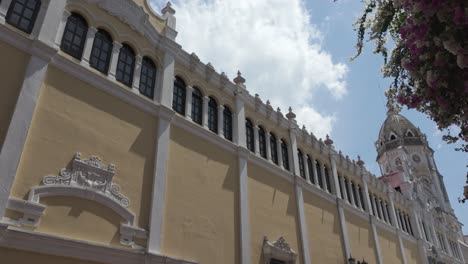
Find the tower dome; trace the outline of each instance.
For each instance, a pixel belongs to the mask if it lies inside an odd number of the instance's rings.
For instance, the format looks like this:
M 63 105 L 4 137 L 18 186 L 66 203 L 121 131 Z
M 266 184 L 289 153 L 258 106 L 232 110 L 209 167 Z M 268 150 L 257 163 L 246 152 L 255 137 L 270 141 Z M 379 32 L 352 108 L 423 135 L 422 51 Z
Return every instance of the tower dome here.
M 388 107 L 387 116 L 381 127 L 376 145 L 378 153 L 378 159 L 383 152 L 391 150 L 403 145 L 423 145 L 425 141 L 424 136 L 417 127 L 413 124 L 406 118 L 399 114 L 400 109 L 397 107 L 389 103 L 387 106 Z

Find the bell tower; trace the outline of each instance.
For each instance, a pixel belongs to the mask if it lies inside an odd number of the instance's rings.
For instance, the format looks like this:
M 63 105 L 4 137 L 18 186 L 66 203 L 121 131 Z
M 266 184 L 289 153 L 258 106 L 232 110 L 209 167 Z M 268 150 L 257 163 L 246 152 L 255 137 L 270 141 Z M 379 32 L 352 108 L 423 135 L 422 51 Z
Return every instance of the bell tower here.
M 379 164 L 382 175 L 382 180 L 389 183 L 395 190 L 400 192 L 412 200 L 418 200 L 424 207 L 439 208 L 449 212 L 454 212 L 450 204 L 445 186 L 443 182 L 443 176 L 439 173 L 434 160 L 434 152 L 429 146 L 425 135 L 406 118 L 399 113 L 400 109 L 389 102 L 387 105 L 387 116 L 380 130 L 378 140 L 375 142 L 378 155 L 376 160 Z

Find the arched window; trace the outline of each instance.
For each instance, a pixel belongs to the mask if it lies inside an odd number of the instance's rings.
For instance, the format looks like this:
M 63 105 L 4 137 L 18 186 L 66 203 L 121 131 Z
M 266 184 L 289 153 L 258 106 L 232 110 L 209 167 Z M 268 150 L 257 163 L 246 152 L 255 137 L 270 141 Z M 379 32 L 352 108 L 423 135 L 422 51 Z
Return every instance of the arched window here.
M 378 198 L 375 195 L 374 197 L 375 203 L 377 208 L 376 209 L 378 218 L 381 219 L 383 219 L 381 214 L 382 214 L 381 210 L 379 210 L 380 206 L 380 202 Z
M 326 183 L 326 187 L 327 191 L 331 193 L 331 187 L 330 172 L 327 166 L 325 164 L 324 166 L 324 170 Z
M 11 3 L 6 16 L 6 22 L 11 25 L 29 34 L 32 32 L 41 4 L 41 0 L 13 0 Z
M 390 137 L 390 140 L 395 140 L 396 138 L 396 136 L 392 134 Z
M 304 159 L 302 151 L 299 148 L 297 151 L 299 165 L 300 175 L 302 178 L 306 179 L 304 163 Z
M 392 221 L 390 214 L 388 203 L 385 203 L 385 207 L 387 214 L 388 218 L 388 222 L 391 224 L 393 224 Z
M 259 150 L 260 154 L 263 158 L 267 158 L 266 145 L 267 144 L 266 139 L 266 134 L 264 129 L 262 128 L 264 127 L 259 126 L 258 136 L 259 140 Z
M 185 115 L 186 92 L 186 85 L 184 81 L 180 78 L 176 77 L 174 82 L 173 95 L 173 101 L 172 106 L 173 110 L 182 115 Z
M 250 151 L 255 152 L 254 134 L 253 130 L 253 126 L 252 122 L 248 119 L 246 119 L 246 125 L 245 123 L 246 129 L 246 143 L 247 147 Z
M 193 89 L 192 96 L 192 111 L 191 109 L 192 120 L 196 123 L 200 125 L 202 125 L 203 107 L 203 96 L 201 92 L 198 88 L 194 87 Z
M 132 86 L 134 70 L 135 62 L 135 53 L 132 48 L 128 45 L 124 43 L 120 49 L 117 66 L 116 75 L 116 80 L 130 87 Z
M 270 133 L 270 144 L 271 158 L 274 163 L 278 165 L 278 159 L 277 144 L 277 140 L 274 134 Z
M 223 128 L 224 136 L 227 140 L 232 141 L 232 113 L 229 107 L 228 106 L 224 106 L 223 117 Z
M 282 160 L 284 169 L 289 170 L 290 170 L 289 162 L 288 149 L 287 143 L 283 140 L 281 140 L 281 148 Z
M 156 79 L 156 67 L 154 63 L 150 58 L 146 57 L 144 57 L 142 61 L 139 89 L 140 93 L 149 98 L 153 99 L 154 97 L 154 90 Z
M 314 166 L 311 158 L 308 154 L 307 157 L 307 164 L 310 177 L 309 176 L 311 183 L 316 184 L 315 179 L 313 175 L 313 171 L 314 167 L 312 166 Z
M 375 206 L 373 202 L 373 194 L 369 193 L 370 203 L 371 205 L 372 215 L 377 216 L 376 210 Z
M 94 40 L 91 54 L 90 59 L 90 66 L 95 69 L 102 73 L 107 75 L 109 68 L 113 45 L 113 41 L 110 35 L 105 31 L 100 29 L 96 32 Z
M 61 49 L 62 51 L 79 60 L 81 60 L 86 38 L 87 33 L 88 29 L 88 25 L 84 18 L 78 14 L 72 13 L 68 19 L 65 27 L 61 44 Z
M 342 176 L 340 175 L 338 175 L 338 184 L 340 193 L 343 200 L 345 199 L 343 189 L 342 180 Z
M 408 131 L 407 134 L 408 137 L 414 137 L 414 134 L 410 131 Z
M 322 189 L 324 189 L 324 185 L 322 177 L 322 174 L 321 165 L 317 159 L 316 161 L 316 165 L 315 163 L 317 175 L 319 187 Z
M 361 208 L 365 211 L 367 211 L 366 208 L 364 201 L 364 198 L 362 189 L 360 185 L 358 185 L 358 190 L 360 198 L 361 204 Z
M 359 201 L 358 193 L 356 189 L 356 185 L 352 182 L 351 181 L 351 186 L 354 198 L 354 203 L 356 207 L 359 205 L 358 199 Z
M 350 204 L 351 202 L 352 204 L 351 194 L 351 190 L 349 188 L 349 183 L 347 178 L 345 176 L 344 181 L 344 186 L 345 184 L 344 188 L 346 188 L 347 197 L 346 198 Z
M 218 133 L 218 107 L 217 103 L 215 99 L 211 97 L 209 97 L 208 108 L 208 126 L 209 130 L 215 133 Z

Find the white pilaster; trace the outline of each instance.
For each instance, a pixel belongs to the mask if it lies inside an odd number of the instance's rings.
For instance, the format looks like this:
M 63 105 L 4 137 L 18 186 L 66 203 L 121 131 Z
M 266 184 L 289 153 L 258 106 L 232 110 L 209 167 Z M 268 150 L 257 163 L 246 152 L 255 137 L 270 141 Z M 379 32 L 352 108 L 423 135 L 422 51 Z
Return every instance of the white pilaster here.
M 29 61 L 21 88 L 5 139 L 0 151 L 0 220 L 4 215 L 10 192 L 17 170 L 21 157 L 33 116 L 42 84 L 47 72 L 48 62 L 36 56 L 32 56 Z
M 308 183 L 311 183 L 310 176 L 310 174 L 308 166 L 308 162 L 307 155 L 304 153 L 302 153 L 302 157 L 304 170 L 304 174 L 305 178 Z
M 155 95 L 156 101 L 165 106 L 172 109 L 173 92 L 174 88 L 174 84 L 175 72 L 174 74 L 175 61 L 173 52 L 165 50 L 162 68 L 162 76 L 159 89 L 156 89 L 156 93 Z M 188 112 L 187 110 L 186 108 L 186 112 Z
M 382 211 L 382 206 L 380 198 L 376 198 L 375 196 L 375 201 L 377 208 L 378 214 L 380 217 L 379 216 L 380 220 L 384 221 L 382 220 L 384 220 L 383 209 Z
M 174 113 L 173 111 L 163 107 L 162 106 L 159 115 L 157 137 L 156 136 L 155 157 L 155 163 L 151 205 L 150 226 L 148 244 L 148 252 L 156 254 L 161 254 L 162 235 L 165 206 L 165 198 L 169 148 L 171 123 Z
M 321 177 L 323 185 L 323 190 L 327 191 L 328 192 L 327 188 L 327 184 L 325 172 L 325 165 L 323 164 L 322 163 L 320 167 L 321 173 Z
M 370 174 L 364 173 L 363 173 L 361 177 L 362 181 L 363 192 L 365 207 L 367 208 L 368 212 L 368 213 L 372 215 L 371 203 L 370 200 L 368 187 L 367 182 L 369 175 Z
M 38 34 L 38 40 L 54 48 L 56 39 L 60 24 L 63 18 L 63 13 L 67 4 L 67 1 L 59 0 L 49 0 L 49 4 L 46 4 L 46 1 L 42 1 L 41 7 L 41 11 L 39 12 L 35 27 L 33 31 L 32 35 L 36 35 L 35 31 L 40 24 L 40 28 Z
M 351 254 L 350 244 L 349 242 L 347 230 L 346 221 L 343 207 L 342 206 L 342 202 L 341 200 L 337 198 L 336 201 L 338 209 L 338 213 L 342 235 L 343 242 L 345 251 L 345 255 L 346 261 L 350 258 Z
M 278 166 L 282 168 L 283 168 L 283 164 L 282 151 L 281 145 L 282 143 L 280 139 L 277 139 L 277 150 L 278 162 Z
M 397 223 L 398 221 L 396 215 L 394 203 L 394 195 L 393 191 L 391 192 L 389 192 L 388 197 L 389 197 L 390 211 L 390 218 L 393 226 L 394 226 L 398 229 L 399 227 Z
M 267 160 L 269 161 L 273 160 L 271 158 L 271 152 L 270 137 L 270 133 L 268 132 L 265 133 L 266 148 Z
M 112 51 L 110 68 L 109 73 L 109 77 L 113 80 L 115 81 L 116 79 L 116 73 L 119 55 L 122 44 L 116 41 L 113 42 L 113 47 Z
M 67 22 L 68 19 L 71 14 L 69 11 L 65 10 L 64 9 L 58 28 L 55 40 L 55 46 L 58 50 L 60 47 L 64 32 Z
M 0 4 L 0 24 L 5 24 L 6 15 L 9 7 L 12 1 L 13 0 L 3 0 Z
M 361 202 L 361 195 L 362 191 L 360 186 L 356 184 L 355 184 L 357 199 L 356 198 L 357 202 L 357 207 L 361 209 L 363 208 Z
M 304 264 L 311 264 L 309 248 L 308 234 L 306 221 L 304 207 L 303 194 L 302 187 L 296 182 L 295 187 L 296 185 L 296 200 L 298 208 L 299 224 L 301 239 L 302 244 L 301 242 L 302 247 L 301 247 L 303 255 Z
M 248 159 L 249 151 L 243 147 L 238 148 L 239 161 L 238 159 L 239 179 L 239 194 L 240 216 L 240 238 L 241 264 L 250 264 L 250 237 L 249 214 L 249 209 L 248 186 Z
M 311 156 L 312 166 L 312 171 L 314 182 L 315 185 L 318 186 L 318 177 L 316 165 L 316 161 L 314 156 Z
M 399 230 L 396 231 L 397 235 L 398 241 L 400 253 L 402 257 L 402 264 L 407 264 L 406 254 L 404 246 L 401 235 L 401 231 Z
M 192 103 L 193 87 L 189 86 L 187 86 L 186 89 L 186 96 L 185 109 L 186 111 L 185 115 L 187 119 L 192 120 Z
M 254 146 L 255 152 L 258 156 L 260 152 L 259 151 L 259 127 L 256 125 L 253 126 L 254 140 Z
M 345 185 L 344 176 L 340 177 L 340 180 L 343 192 L 343 196 L 342 199 L 346 202 L 348 202 L 347 197 L 348 197 L 347 190 L 347 186 Z
M 348 188 L 351 201 L 351 204 L 355 206 L 356 206 L 355 201 L 355 199 L 353 189 L 352 187 L 353 185 L 351 180 L 349 180 L 347 182 L 348 184 Z
M 97 32 L 97 29 L 94 27 L 89 27 L 87 32 L 85 44 L 83 54 L 81 63 L 86 66 L 89 66 L 89 63 L 91 55 L 93 45 L 95 36 Z
M 243 90 L 241 87 L 237 87 L 235 103 L 235 113 L 233 116 L 233 133 L 234 143 L 235 143 L 240 146 L 245 147 L 246 147 L 246 131 L 245 127 L 246 121 L 245 115 L 244 102 L 241 97 L 242 97 Z
M 377 255 L 377 263 L 379 264 L 383 264 L 382 254 L 381 252 L 380 243 L 378 237 L 378 235 L 375 223 L 375 217 L 370 217 L 371 221 L 371 227 L 374 243 L 376 249 Z
M 224 137 L 224 128 L 223 130 L 224 122 L 224 109 L 225 109 L 223 105 L 218 105 L 218 135 L 221 135 L 219 136 Z
M 203 127 L 208 128 L 208 111 L 209 97 L 207 96 L 203 96 L 202 114 L 202 123 Z
M 142 61 L 143 57 L 142 56 L 138 54 L 135 58 L 135 64 L 133 78 L 132 91 L 137 94 L 139 94 L 139 88 L 141 75 L 142 65 Z
M 331 187 L 332 191 L 338 198 L 342 198 L 339 190 L 339 186 L 337 168 L 336 164 L 335 157 L 336 154 L 332 154 L 331 152 L 329 159 L 330 159 L 331 167 L 331 173 L 330 177 L 332 177 L 330 180 Z
M 300 177 L 299 161 L 298 158 L 297 151 L 298 153 L 297 141 L 296 132 L 298 128 L 296 124 L 294 122 L 292 118 L 290 121 L 289 119 L 290 125 L 289 132 L 290 142 L 289 146 L 290 145 L 288 153 L 289 155 L 290 171 L 294 173 L 295 175 Z

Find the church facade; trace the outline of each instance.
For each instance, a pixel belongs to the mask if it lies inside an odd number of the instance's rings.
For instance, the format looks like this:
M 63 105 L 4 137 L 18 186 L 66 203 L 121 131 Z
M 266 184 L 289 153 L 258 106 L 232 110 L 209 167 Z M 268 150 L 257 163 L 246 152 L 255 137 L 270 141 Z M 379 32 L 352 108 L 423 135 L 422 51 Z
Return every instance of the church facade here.
M 442 177 L 438 171 L 425 135 L 391 105 L 376 142 L 377 158 L 383 177 L 377 177 L 369 172 L 360 158 L 355 161 L 336 150 L 330 138 L 320 139 L 297 124 L 292 108 L 283 113 L 258 97 L 250 95 L 240 71 L 232 81 L 223 73 L 218 73 L 210 63 L 204 64 L 194 53 L 188 54 L 177 42 L 175 10 L 168 4 L 158 15 L 145 0 L 0 0 L 0 75 L 2 95 L 0 99 L 0 263 L 97 264 L 167 263 L 300 264 L 323 263 L 434 264 L 465 263 L 461 226 L 451 207 Z

